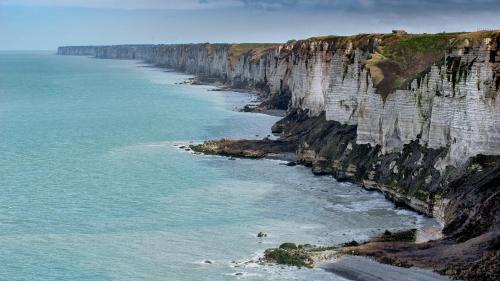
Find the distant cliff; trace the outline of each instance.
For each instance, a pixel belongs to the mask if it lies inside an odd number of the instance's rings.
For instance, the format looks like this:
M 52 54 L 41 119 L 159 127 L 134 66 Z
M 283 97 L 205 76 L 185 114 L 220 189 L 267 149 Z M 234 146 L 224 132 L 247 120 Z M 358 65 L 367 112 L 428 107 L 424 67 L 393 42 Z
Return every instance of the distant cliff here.
M 71 47 L 59 47 L 59 55 L 82 55 L 114 59 L 139 59 L 158 66 L 170 68 L 192 74 L 205 81 L 218 81 L 232 87 L 257 90 L 264 99 L 262 107 L 288 109 L 288 115 L 274 126 L 273 130 L 280 132 L 285 140 L 293 139 L 296 143 L 296 152 L 300 162 L 311 166 L 316 174 L 333 174 L 337 179 L 354 181 L 368 188 L 378 189 L 394 200 L 437 218 L 446 226 L 445 235 L 464 241 L 492 231 L 498 233 L 500 226 L 500 207 L 496 203 L 500 198 L 500 30 L 487 32 L 427 34 L 414 35 L 403 33 L 320 37 L 280 44 L 207 44 L 91 46 Z

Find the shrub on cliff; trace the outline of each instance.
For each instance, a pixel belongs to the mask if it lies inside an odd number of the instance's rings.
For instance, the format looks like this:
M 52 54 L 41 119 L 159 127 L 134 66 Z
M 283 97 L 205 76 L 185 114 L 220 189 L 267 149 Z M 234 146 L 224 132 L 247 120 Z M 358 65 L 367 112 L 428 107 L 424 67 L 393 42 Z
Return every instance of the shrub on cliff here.
M 287 242 L 288 243 L 284 243 L 279 246 L 280 249 L 285 249 L 290 250 L 297 249 L 297 245 L 296 244 Z
M 411 229 L 409 230 L 402 231 L 396 232 L 391 232 L 387 230 L 375 241 L 384 242 L 415 242 L 416 240 L 417 229 Z

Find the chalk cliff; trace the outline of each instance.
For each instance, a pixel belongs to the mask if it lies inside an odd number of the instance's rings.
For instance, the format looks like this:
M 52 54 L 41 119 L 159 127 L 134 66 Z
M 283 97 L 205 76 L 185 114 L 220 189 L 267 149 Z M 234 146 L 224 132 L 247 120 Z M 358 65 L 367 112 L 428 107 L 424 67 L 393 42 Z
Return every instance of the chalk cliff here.
M 497 97 L 500 77 L 498 32 L 479 33 L 416 35 L 395 34 L 385 35 L 361 35 L 349 37 L 323 37 L 299 41 L 292 41 L 282 45 L 264 44 L 199 44 L 60 47 L 58 53 L 64 55 L 86 55 L 101 58 L 128 59 L 141 59 L 156 65 L 167 67 L 197 75 L 202 78 L 216 78 L 234 87 L 259 89 L 268 98 L 284 96 L 291 101 L 289 109 L 307 110 L 309 115 L 317 116 L 325 111 L 327 119 L 350 125 L 357 125 L 357 144 L 381 145 L 383 152 L 401 151 L 404 145 L 416 140 L 422 145 L 432 148 L 448 147 L 449 152 L 439 168 L 443 169 L 446 164 L 462 164 L 470 157 L 480 154 L 500 155 L 500 101 Z

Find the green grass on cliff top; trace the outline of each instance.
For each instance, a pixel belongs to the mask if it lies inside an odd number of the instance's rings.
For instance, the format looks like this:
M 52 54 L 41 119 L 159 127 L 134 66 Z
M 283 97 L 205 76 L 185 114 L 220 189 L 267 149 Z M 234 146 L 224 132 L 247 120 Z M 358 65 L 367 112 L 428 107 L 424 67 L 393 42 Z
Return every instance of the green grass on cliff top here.
M 445 56 L 446 52 L 452 45 L 456 36 L 453 34 L 424 34 L 420 35 L 410 35 L 394 36 L 383 40 L 379 52 L 383 56 L 378 58 L 378 61 L 373 64 L 373 67 L 378 67 L 383 76 L 379 80 L 377 87 L 378 92 L 385 97 L 396 89 L 403 88 L 421 73 L 428 70 L 431 66 Z
M 241 43 L 237 44 L 232 44 L 230 48 L 230 55 L 229 53 L 231 67 L 234 67 L 239 58 L 244 54 L 249 53 L 251 54 L 251 59 L 257 59 L 267 50 L 274 47 L 279 46 L 279 44 L 269 43 Z
M 500 30 L 495 31 L 462 32 L 448 33 L 426 34 L 407 34 L 401 33 L 379 34 L 362 34 L 350 36 L 329 36 L 315 37 L 300 41 L 298 42 L 329 42 L 331 48 L 345 48 L 349 42 L 353 48 L 365 49 L 374 55 L 366 62 L 366 66 L 369 70 L 378 93 L 382 95 L 384 99 L 392 92 L 397 89 L 406 88 L 412 80 L 420 76 L 429 70 L 432 65 L 440 61 L 451 47 L 463 45 L 466 40 L 471 44 L 476 44 L 485 38 L 490 38 L 495 39 L 500 37 Z M 378 44 L 374 44 L 375 39 L 378 40 Z
M 393 91 L 406 88 L 413 79 L 420 77 L 429 70 L 432 65 L 442 60 L 448 50 L 455 46 L 461 46 L 466 40 L 471 44 L 476 44 L 485 38 L 491 38 L 495 40 L 500 37 L 500 30 L 491 31 L 463 32 L 428 34 L 389 33 L 385 34 L 361 34 L 349 36 L 339 36 L 335 35 L 315 37 L 297 41 L 290 41 L 286 44 L 292 44 L 295 51 L 307 50 L 309 45 L 302 43 L 315 42 L 327 42 L 331 50 L 347 48 L 348 46 L 368 51 L 373 55 L 365 62 L 365 66 L 369 71 L 378 93 L 382 95 L 384 99 Z M 243 43 L 239 44 L 230 44 L 230 64 L 233 68 L 241 56 L 245 54 L 250 54 L 250 59 L 257 59 L 268 50 L 279 45 L 272 43 Z
M 242 55 L 249 54 L 251 55 L 250 59 L 255 59 L 260 57 L 265 51 L 280 45 L 280 43 L 207 43 L 209 51 L 209 57 L 214 49 L 223 48 L 229 48 L 229 56 L 230 64 L 231 68 L 233 68 Z

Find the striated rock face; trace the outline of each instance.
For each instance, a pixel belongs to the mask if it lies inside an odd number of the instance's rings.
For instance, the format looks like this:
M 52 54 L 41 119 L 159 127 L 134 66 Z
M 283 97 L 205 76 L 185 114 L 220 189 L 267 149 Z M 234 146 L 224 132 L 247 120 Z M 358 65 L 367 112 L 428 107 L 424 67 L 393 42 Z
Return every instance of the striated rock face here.
M 449 152 L 446 162 L 455 165 L 463 164 L 468 158 L 479 154 L 496 155 L 500 154 L 500 99 L 496 76 L 493 67 L 498 61 L 492 59 L 489 54 L 498 52 L 497 42 L 486 39 L 471 48 L 455 49 L 445 56 L 443 66 L 433 65 L 428 73 L 419 79 L 412 80 L 408 90 L 396 90 L 394 94 L 389 95 L 384 103 L 381 96 L 369 94 L 374 91 L 371 84 L 365 85 L 368 91 L 358 96 L 357 104 L 360 108 L 358 112 L 358 143 L 368 143 L 374 145 L 381 145 L 385 151 L 400 151 L 405 144 L 418 139 L 422 145 L 432 148 L 449 147 Z M 460 64 L 465 70 L 461 77 L 449 78 L 455 70 L 451 69 L 450 64 Z M 327 112 L 331 109 L 327 106 Z
M 59 47 L 57 53 L 59 55 L 70 55 L 89 56 L 96 56 L 96 50 L 100 47 L 94 46 L 69 46 L 65 47 Z
M 73 46 L 59 47 L 57 53 L 59 55 L 73 55 L 92 56 L 97 58 L 116 59 L 146 59 L 152 55 L 152 51 L 156 48 L 155 45 L 120 45 L 116 46 Z

